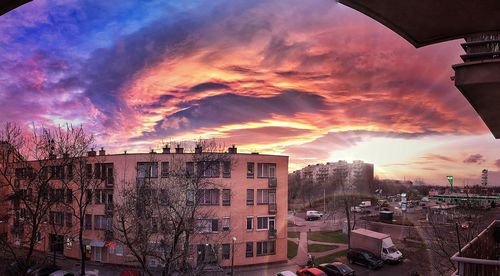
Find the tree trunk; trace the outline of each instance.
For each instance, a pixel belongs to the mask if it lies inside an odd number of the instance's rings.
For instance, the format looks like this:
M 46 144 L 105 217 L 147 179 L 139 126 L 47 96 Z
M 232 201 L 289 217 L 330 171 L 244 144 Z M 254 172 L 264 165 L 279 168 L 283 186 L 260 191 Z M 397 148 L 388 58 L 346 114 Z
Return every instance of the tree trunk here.
M 351 247 L 351 243 L 350 241 L 351 235 L 351 225 L 349 212 L 349 208 L 347 200 L 344 199 L 345 211 L 346 214 L 348 227 L 347 227 L 348 245 L 348 249 L 352 248 Z
M 83 218 L 84 217 L 80 216 L 79 225 L 80 225 L 78 234 L 79 240 L 80 258 L 80 264 L 81 268 L 80 271 L 80 275 L 85 275 L 85 263 L 86 255 L 85 257 L 86 252 L 85 251 L 85 247 L 83 243 L 83 225 L 84 223 Z M 81 211 L 80 214 L 81 216 Z

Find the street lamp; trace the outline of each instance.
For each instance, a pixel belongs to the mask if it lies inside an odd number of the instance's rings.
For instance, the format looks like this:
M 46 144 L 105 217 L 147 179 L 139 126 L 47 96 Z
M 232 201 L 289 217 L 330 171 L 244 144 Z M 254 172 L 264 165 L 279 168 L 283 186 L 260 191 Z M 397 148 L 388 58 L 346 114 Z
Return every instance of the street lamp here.
M 234 257 L 235 245 L 236 237 L 232 237 L 232 246 L 231 263 L 231 276 L 234 276 Z

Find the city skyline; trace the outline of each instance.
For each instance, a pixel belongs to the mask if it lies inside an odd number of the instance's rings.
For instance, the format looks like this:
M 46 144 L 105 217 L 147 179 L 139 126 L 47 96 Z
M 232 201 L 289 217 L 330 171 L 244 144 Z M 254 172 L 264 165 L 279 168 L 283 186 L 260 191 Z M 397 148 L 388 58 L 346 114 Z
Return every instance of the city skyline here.
M 0 58 L 0 104 L 3 121 L 16 121 L 27 127 L 33 122 L 50 126 L 67 123 L 80 124 L 97 136 L 97 146 L 103 146 L 112 153 L 139 151 L 147 152 L 151 148 L 160 149 L 163 142 L 215 138 L 229 145 L 236 144 L 240 151 L 290 155 L 290 172 L 310 164 L 341 160 L 360 160 L 375 164 L 375 174 L 381 178 L 422 179 L 432 184 L 447 184 L 446 175 L 454 175 L 460 185 L 463 178 L 479 183 L 482 169 L 488 169 L 490 183 L 499 183 L 500 157 L 499 144 L 450 79 L 453 75 L 452 64 L 460 63 L 461 40 L 416 49 L 390 30 L 366 16 L 332 1 L 230 1 L 192 2 L 185 4 L 174 1 L 150 1 L 140 4 L 135 1 L 107 1 L 103 3 L 84 3 L 77 1 L 34 1 L 0 17 L 0 48 L 4 54 Z

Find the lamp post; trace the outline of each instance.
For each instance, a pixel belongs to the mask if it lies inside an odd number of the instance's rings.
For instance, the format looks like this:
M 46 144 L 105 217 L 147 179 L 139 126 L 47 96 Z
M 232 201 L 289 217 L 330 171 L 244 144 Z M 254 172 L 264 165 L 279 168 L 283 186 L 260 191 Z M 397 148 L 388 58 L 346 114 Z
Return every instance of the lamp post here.
M 231 276 L 234 276 L 234 259 L 235 245 L 236 237 L 232 237 L 232 246 L 231 263 Z

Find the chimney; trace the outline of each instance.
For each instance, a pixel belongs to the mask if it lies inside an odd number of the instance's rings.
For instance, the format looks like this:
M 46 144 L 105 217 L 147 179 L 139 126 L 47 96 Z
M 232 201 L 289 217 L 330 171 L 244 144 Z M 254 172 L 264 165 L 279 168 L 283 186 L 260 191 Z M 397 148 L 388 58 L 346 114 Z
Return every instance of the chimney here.
M 49 159 L 52 160 L 56 159 L 56 155 L 52 153 L 49 153 Z
M 200 144 L 197 144 L 195 148 L 195 153 L 197 154 L 201 154 L 202 152 L 202 148 Z
M 228 153 L 231 154 L 235 154 L 237 153 L 237 149 L 233 143 L 232 147 L 229 147 L 228 149 Z
M 155 154 L 157 153 L 153 150 L 155 149 L 151 149 L 150 154 Z
M 183 148 L 180 147 L 180 145 L 177 145 L 175 149 L 175 153 L 180 154 L 184 153 L 183 152 Z
M 105 151 L 103 147 L 102 146 L 100 151 L 99 149 L 99 156 L 104 156 L 106 152 Z
M 94 151 L 94 147 L 93 149 L 92 147 L 90 151 L 88 151 L 88 156 L 91 157 L 96 156 L 96 151 Z
M 69 154 L 67 153 L 63 153 L 62 158 L 65 159 L 69 159 Z
M 170 152 L 170 147 L 167 145 L 166 144 L 164 148 L 163 146 L 163 150 L 162 153 L 165 154 L 169 154 Z

